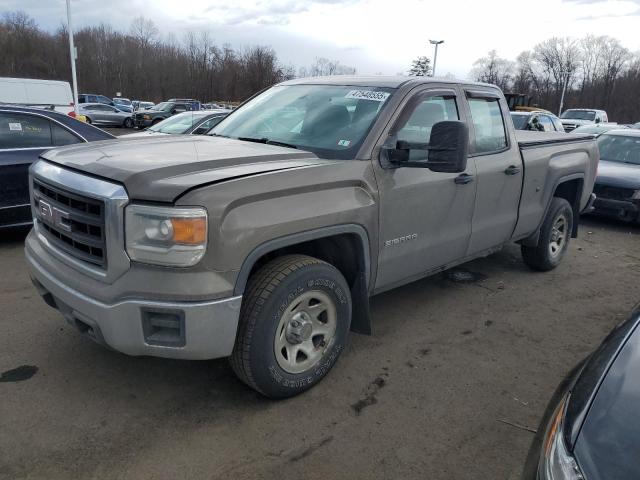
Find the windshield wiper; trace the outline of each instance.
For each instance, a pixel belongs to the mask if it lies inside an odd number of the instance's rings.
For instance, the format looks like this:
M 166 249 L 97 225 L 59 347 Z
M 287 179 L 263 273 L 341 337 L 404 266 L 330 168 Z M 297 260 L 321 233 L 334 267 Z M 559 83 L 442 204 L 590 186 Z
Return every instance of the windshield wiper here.
M 212 133 L 207 135 L 212 136 L 224 138 L 230 138 L 229 136 L 225 135 L 223 135 L 215 133 Z
M 246 141 L 265 144 L 281 146 L 295 149 L 299 148 L 295 145 L 291 144 L 274 140 L 271 140 L 265 137 L 261 138 L 245 137 L 238 137 L 237 139 L 242 141 Z

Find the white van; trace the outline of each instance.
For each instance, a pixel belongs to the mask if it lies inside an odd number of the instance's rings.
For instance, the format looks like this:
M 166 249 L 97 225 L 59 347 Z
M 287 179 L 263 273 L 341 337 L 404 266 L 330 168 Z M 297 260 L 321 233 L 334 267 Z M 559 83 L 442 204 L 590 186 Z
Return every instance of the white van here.
M 73 97 L 71 88 L 69 83 L 64 81 L 41 80 L 37 79 L 11 78 L 0 78 L 0 103 L 51 108 L 64 114 L 68 114 L 74 110 Z

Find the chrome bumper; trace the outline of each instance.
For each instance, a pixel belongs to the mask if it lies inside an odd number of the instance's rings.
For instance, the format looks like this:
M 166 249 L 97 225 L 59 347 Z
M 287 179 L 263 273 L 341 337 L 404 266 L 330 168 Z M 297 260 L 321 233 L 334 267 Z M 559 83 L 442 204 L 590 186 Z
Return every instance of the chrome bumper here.
M 210 359 L 229 356 L 234 346 L 242 296 L 237 296 L 214 301 L 194 302 L 163 302 L 140 299 L 123 300 L 112 304 L 102 303 L 66 286 L 63 282 L 44 269 L 26 248 L 25 253 L 33 282 L 45 302 L 58 309 L 70 324 L 95 341 L 129 355 L 145 355 L 178 359 Z

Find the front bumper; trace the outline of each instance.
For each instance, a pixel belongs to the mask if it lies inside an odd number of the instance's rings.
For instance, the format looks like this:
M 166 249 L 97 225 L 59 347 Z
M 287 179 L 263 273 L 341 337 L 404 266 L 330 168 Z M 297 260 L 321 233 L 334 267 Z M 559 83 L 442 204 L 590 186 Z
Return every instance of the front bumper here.
M 139 119 L 134 117 L 134 126 L 140 128 L 145 128 L 151 126 L 153 122 L 153 119 Z
M 596 215 L 612 218 L 629 222 L 640 221 L 640 203 L 637 203 L 630 200 L 619 200 L 597 197 L 594 203 L 594 209 L 592 213 Z
M 229 356 L 234 346 L 242 296 L 237 296 L 219 300 L 190 302 L 164 302 L 140 298 L 123 300 L 115 303 L 107 303 L 93 299 L 80 292 L 68 287 L 40 264 L 27 248 L 25 254 L 33 283 L 46 303 L 59 310 L 68 322 L 82 333 L 97 342 L 129 355 L 145 355 L 178 359 L 210 359 Z

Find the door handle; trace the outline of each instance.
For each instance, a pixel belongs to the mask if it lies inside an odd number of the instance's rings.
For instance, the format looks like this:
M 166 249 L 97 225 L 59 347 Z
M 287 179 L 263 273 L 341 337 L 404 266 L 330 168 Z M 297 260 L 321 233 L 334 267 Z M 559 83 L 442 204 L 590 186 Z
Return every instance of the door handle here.
M 519 173 L 520 173 L 521 169 L 518 167 L 514 165 L 511 165 L 504 170 L 504 173 L 507 175 L 515 175 Z
M 464 173 L 457 176 L 453 181 L 457 184 L 467 184 L 473 182 L 475 176 Z

